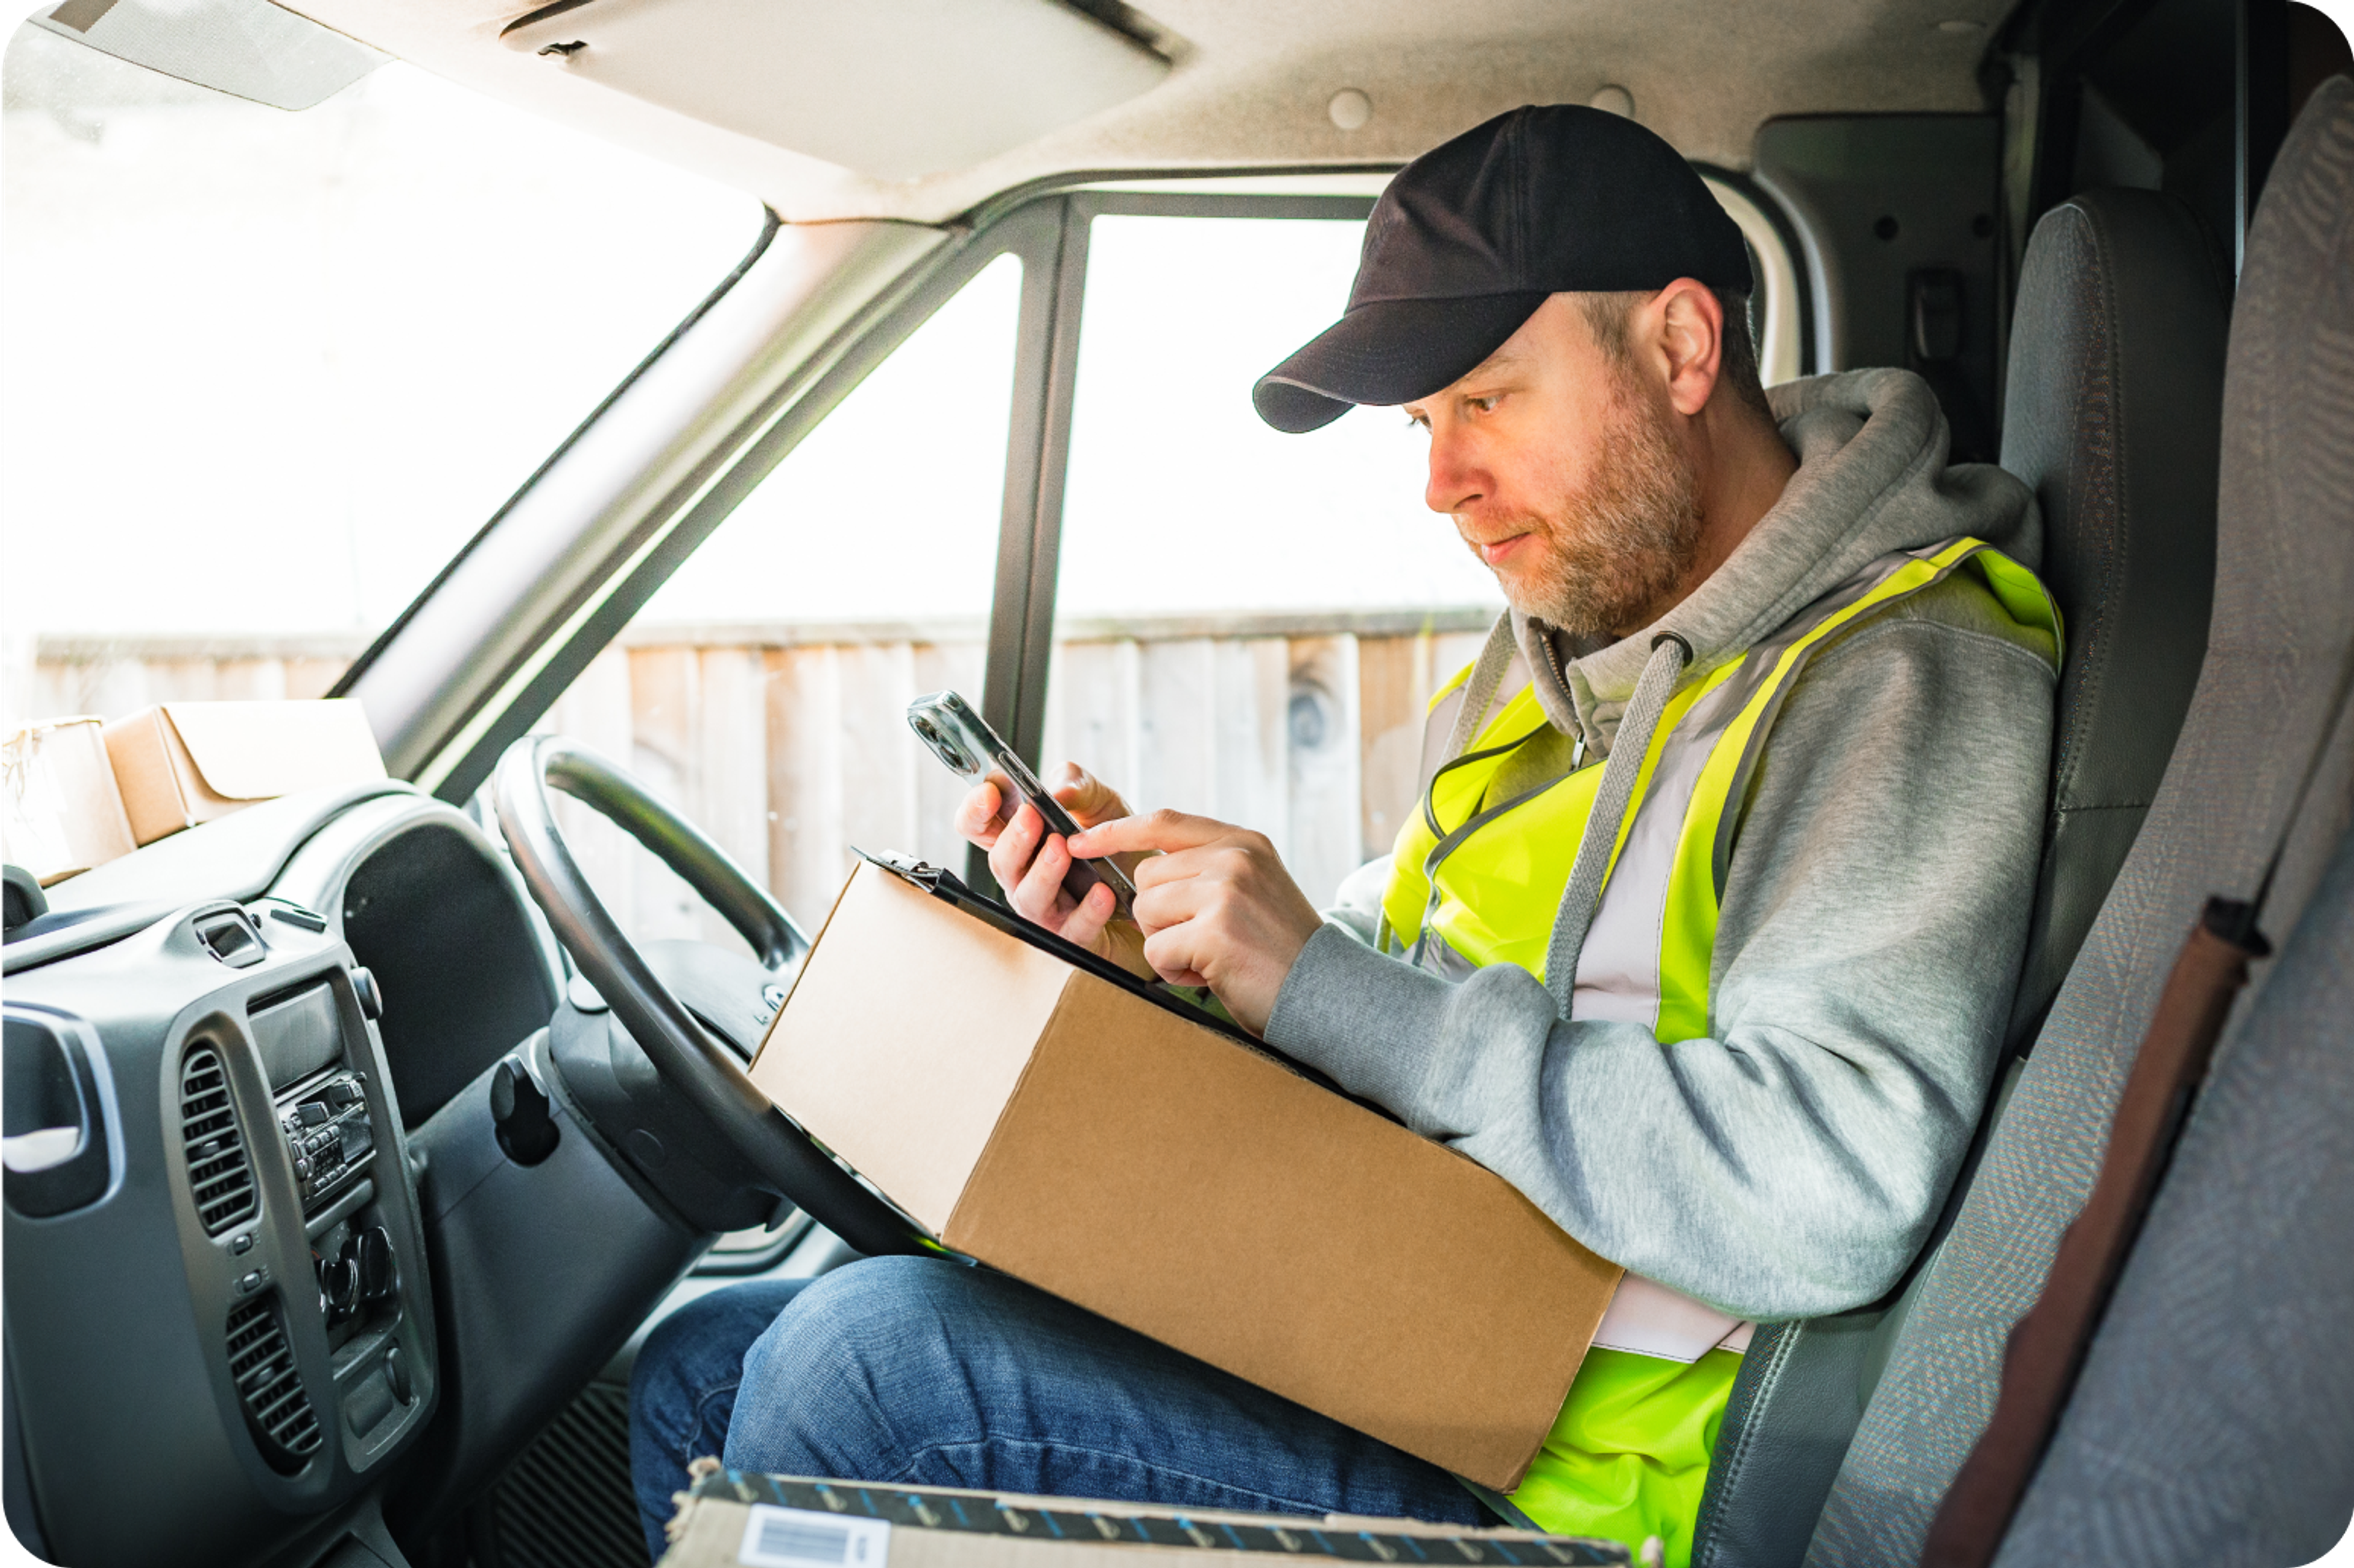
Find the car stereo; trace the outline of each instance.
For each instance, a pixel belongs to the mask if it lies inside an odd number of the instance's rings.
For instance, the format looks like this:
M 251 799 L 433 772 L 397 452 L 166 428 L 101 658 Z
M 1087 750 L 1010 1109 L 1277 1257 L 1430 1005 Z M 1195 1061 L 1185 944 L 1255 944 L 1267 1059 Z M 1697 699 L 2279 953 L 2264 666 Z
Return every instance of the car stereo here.
M 278 1122 L 288 1145 L 306 1216 L 328 1203 L 366 1168 L 374 1144 L 364 1072 L 343 1070 L 277 1101 Z

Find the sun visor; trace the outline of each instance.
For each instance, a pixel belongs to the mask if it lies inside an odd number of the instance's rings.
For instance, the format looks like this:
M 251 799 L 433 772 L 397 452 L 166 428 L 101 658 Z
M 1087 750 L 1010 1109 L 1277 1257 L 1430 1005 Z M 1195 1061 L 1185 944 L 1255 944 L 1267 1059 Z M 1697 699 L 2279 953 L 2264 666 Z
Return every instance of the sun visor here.
M 265 0 L 68 0 L 31 15 L 29 25 L 161 74 L 280 109 L 299 111 L 312 107 L 368 74 L 389 57 Z
M 501 35 L 507 47 L 542 57 L 557 69 L 710 124 L 882 179 L 905 179 L 967 167 L 1141 94 L 1166 75 L 1170 62 L 1123 33 L 1057 0 L 869 0 L 851 5 L 806 0 L 569 0 L 522 17 Z

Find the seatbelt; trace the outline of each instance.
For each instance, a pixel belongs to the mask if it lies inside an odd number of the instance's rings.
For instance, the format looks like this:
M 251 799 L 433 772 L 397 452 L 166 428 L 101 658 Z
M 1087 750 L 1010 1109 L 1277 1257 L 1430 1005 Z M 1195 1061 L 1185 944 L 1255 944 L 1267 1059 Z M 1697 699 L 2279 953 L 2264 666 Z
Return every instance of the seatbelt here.
M 2252 900 L 2211 897 L 2178 956 L 2121 1094 L 2100 1171 L 2084 1208 L 2063 1233 L 2041 1297 L 2008 1337 L 1995 1413 L 1946 1492 L 1928 1533 L 1919 1568 L 1988 1568 L 2041 1459 L 2170 1160 L 2234 999 L 2248 980 L 2248 963 L 2271 950 L 2257 927 L 2289 839 L 2345 714 L 2349 685 L 2354 685 L 2354 645 L 2349 645 L 2317 743 Z

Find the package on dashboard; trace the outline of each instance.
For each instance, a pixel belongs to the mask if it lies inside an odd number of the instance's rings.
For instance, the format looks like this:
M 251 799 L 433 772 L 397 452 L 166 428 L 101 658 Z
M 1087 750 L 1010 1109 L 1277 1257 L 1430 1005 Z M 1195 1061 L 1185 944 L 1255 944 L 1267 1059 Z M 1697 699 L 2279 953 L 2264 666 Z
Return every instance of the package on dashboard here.
M 1143 1552 L 1185 1555 L 1190 1568 L 1268 1568 L 1279 1558 L 1320 1559 L 1373 1564 L 1447 1564 L 1453 1568 L 1601 1568 L 1629 1563 L 1628 1549 L 1615 1542 L 1506 1529 L 1469 1530 L 1405 1520 L 1185 1510 L 1122 1502 L 742 1474 L 698 1459 L 696 1478 L 668 1527 L 672 1543 L 658 1568 L 1124 1568 Z
M 92 715 L 48 720 L 22 726 L 0 744 L 0 851 L 7 863 L 26 869 L 45 887 L 131 852 L 136 845 L 102 737 L 103 721 Z
M 105 725 L 105 743 L 133 834 L 140 845 L 233 812 L 257 801 L 317 788 L 382 779 L 387 774 L 372 731 L 359 703 L 345 698 L 311 701 L 171 702 L 143 709 Z

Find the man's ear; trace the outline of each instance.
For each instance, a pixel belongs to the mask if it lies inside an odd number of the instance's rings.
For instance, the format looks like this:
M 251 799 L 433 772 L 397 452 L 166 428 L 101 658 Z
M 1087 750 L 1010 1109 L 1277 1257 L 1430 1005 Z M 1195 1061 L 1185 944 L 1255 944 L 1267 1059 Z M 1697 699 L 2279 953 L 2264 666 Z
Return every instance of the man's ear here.
M 1723 309 L 1713 291 L 1694 279 L 1681 278 L 1667 285 L 1651 302 L 1650 313 L 1658 324 L 1658 344 L 1666 365 L 1668 399 L 1678 413 L 1696 417 L 1707 404 L 1718 382 L 1723 344 Z

